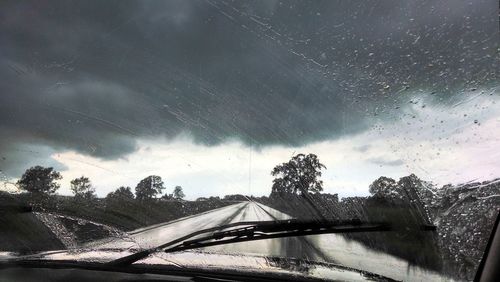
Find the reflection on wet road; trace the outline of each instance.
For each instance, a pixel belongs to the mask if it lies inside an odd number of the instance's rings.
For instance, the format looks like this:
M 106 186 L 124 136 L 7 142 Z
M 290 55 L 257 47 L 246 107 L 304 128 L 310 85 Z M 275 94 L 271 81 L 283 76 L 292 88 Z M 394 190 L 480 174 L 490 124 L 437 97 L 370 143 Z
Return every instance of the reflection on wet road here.
M 297 258 L 331 262 L 384 275 L 398 280 L 411 281 L 421 281 L 425 280 L 438 281 L 444 280 L 439 274 L 414 266 L 403 260 L 393 256 L 372 250 L 357 242 L 345 239 L 342 235 L 326 234 L 291 238 L 283 238 L 244 242 L 234 244 L 209 247 L 202 249 L 205 251 L 236 254 L 247 254 Z M 283 219 L 290 219 L 290 216 L 268 207 L 254 202 L 243 202 L 182 219 L 137 230 L 129 233 L 128 237 L 100 243 L 98 248 L 148 248 L 160 245 L 198 230 L 235 222 L 248 221 Z
M 121 238 L 99 245 L 99 248 L 149 248 L 157 246 L 199 230 L 218 226 L 230 223 L 244 221 L 271 220 L 275 218 L 282 219 L 290 218 L 289 216 L 267 207 L 261 207 L 255 203 L 245 202 L 236 204 L 207 212 L 198 215 L 182 218 L 181 219 L 136 230 L 128 233 L 128 238 Z

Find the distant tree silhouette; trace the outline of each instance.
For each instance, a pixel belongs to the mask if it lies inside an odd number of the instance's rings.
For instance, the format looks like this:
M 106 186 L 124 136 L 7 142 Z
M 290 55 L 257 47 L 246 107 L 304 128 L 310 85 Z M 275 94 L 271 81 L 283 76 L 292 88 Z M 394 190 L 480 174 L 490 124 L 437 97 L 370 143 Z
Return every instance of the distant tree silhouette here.
M 369 192 L 373 195 L 385 194 L 397 189 L 396 187 L 397 185 L 396 181 L 394 179 L 383 176 L 377 179 L 371 184 L 369 186 Z
M 238 194 L 232 194 L 230 195 L 225 195 L 223 199 L 223 200 L 230 201 L 248 201 L 248 197 L 244 195 Z
M 318 158 L 315 154 L 298 154 L 293 156 L 290 161 L 278 165 L 272 170 L 271 175 L 277 177 L 273 180 L 272 193 L 285 194 L 299 194 L 304 195 L 310 193 L 317 193 L 323 190 L 323 182 L 318 179 L 322 174 L 321 169 L 327 168 L 322 164 L 321 164 Z
M 398 201 L 407 198 L 401 185 L 397 182 L 394 179 L 382 176 L 377 179 L 371 184 L 369 186 L 369 192 L 374 196 L 372 197 L 381 200 L 394 200 Z
M 162 196 L 161 197 L 161 198 L 166 200 L 170 200 L 174 199 L 174 198 L 173 194 L 169 193 L 171 194 L 166 193 Z
M 62 179 L 62 177 L 59 172 L 56 171 L 51 167 L 34 166 L 26 170 L 25 172 L 17 183 L 20 189 L 33 193 L 40 194 L 50 194 L 55 193 L 60 186 L 60 185 L 54 181 Z
M 95 188 L 92 185 L 88 177 L 81 176 L 81 177 L 73 179 L 70 183 L 71 187 L 71 190 L 76 198 L 80 199 L 84 199 L 88 200 L 96 198 L 95 192 Z
M 111 200 L 116 200 L 120 201 L 125 200 L 132 200 L 134 199 L 134 195 L 130 187 L 124 187 L 122 186 L 120 187 L 114 191 L 107 194 L 106 199 L 107 201 Z
M 184 194 L 181 186 L 176 186 L 174 189 L 173 193 L 173 197 L 176 199 L 183 199 L 185 196 L 185 194 Z
M 136 199 L 141 201 L 156 198 L 157 194 L 161 194 L 164 189 L 164 184 L 160 176 L 152 175 L 145 178 L 138 183 L 135 189 L 135 191 Z

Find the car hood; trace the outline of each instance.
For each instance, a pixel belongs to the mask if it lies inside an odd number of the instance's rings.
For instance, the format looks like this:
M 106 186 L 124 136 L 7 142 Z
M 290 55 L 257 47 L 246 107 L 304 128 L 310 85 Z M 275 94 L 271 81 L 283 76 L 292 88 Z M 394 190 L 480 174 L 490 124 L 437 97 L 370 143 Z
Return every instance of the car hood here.
M 140 267 L 147 270 L 149 267 L 157 269 L 161 268 L 165 269 L 211 271 L 224 271 L 239 272 L 247 274 L 256 273 L 260 275 L 291 275 L 297 278 L 303 277 L 307 279 L 314 278 L 323 280 L 348 281 L 373 281 L 381 280 L 386 281 L 391 279 L 376 274 L 331 263 L 314 262 L 290 258 L 283 258 L 248 255 L 241 255 L 191 251 L 171 253 L 158 252 L 133 264 L 133 267 Z M 54 263 L 61 262 L 67 262 L 91 264 L 103 264 L 133 253 L 129 250 L 91 250 L 79 249 L 75 250 L 54 251 L 39 253 L 31 255 L 21 255 L 13 253 L 0 253 L 0 263 L 14 265 L 19 262 L 49 262 Z

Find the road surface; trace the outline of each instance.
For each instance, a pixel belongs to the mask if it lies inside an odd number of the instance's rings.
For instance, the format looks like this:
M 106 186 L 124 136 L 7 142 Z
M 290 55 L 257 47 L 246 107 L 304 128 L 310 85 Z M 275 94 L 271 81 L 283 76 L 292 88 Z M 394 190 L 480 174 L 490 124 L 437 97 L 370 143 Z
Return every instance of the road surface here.
M 198 230 L 209 228 L 231 223 L 245 221 L 266 221 L 278 219 L 290 219 L 290 216 L 268 207 L 254 202 L 243 202 L 237 204 L 217 209 L 197 215 L 184 218 L 171 222 L 160 224 L 129 232 L 127 237 L 114 240 L 99 245 L 98 248 L 148 248 L 155 247 Z M 300 257 L 317 260 L 325 260 L 326 256 L 316 248 L 308 241 L 308 240 L 302 238 L 288 238 L 247 242 L 204 248 L 204 250 L 213 251 L 235 253 L 245 253 L 263 255 L 286 257 Z
M 290 257 L 335 263 L 384 275 L 398 280 L 411 281 L 443 281 L 439 274 L 414 266 L 403 260 L 390 255 L 372 250 L 357 242 L 345 239 L 343 236 L 334 234 L 325 234 L 301 237 L 270 239 L 209 247 L 202 250 L 206 251 L 237 254 L 246 254 L 285 257 Z M 126 237 L 103 241 L 93 244 L 93 248 L 149 248 L 161 245 L 165 243 L 199 230 L 235 222 L 247 221 L 285 219 L 292 217 L 268 207 L 254 202 L 243 202 L 170 222 L 148 227 L 129 232 Z

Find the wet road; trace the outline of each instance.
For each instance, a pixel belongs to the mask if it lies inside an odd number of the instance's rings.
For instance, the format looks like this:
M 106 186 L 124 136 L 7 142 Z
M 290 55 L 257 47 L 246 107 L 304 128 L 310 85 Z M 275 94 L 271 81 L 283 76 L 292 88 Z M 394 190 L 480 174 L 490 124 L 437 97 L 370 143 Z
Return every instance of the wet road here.
M 354 268 L 361 269 L 387 276 L 398 280 L 411 281 L 446 281 L 438 273 L 430 271 L 411 265 L 406 261 L 390 255 L 372 250 L 357 242 L 345 239 L 343 236 L 334 234 L 325 234 L 301 237 L 283 238 L 255 241 L 209 247 L 202 250 L 206 251 L 236 254 L 250 254 L 283 257 L 290 257 L 337 263 Z M 204 213 L 149 227 L 129 232 L 127 238 L 119 238 L 98 243 L 96 248 L 151 248 L 165 243 L 198 230 L 235 222 L 262 220 L 287 219 L 292 217 L 268 207 L 254 202 L 243 202 L 237 204 L 210 211 Z
M 245 221 L 265 221 L 279 219 L 288 219 L 292 217 L 268 207 L 254 202 L 243 202 L 237 204 L 221 208 L 197 215 L 188 217 L 162 224 L 155 225 L 129 232 L 127 237 L 114 240 L 100 244 L 97 248 L 148 248 L 155 247 L 201 229 L 209 228 L 231 223 Z M 325 255 L 304 238 L 285 238 L 281 239 L 264 240 L 248 242 L 204 248 L 203 250 L 232 253 L 245 253 L 263 255 L 287 257 L 299 257 L 317 260 L 326 260 Z

